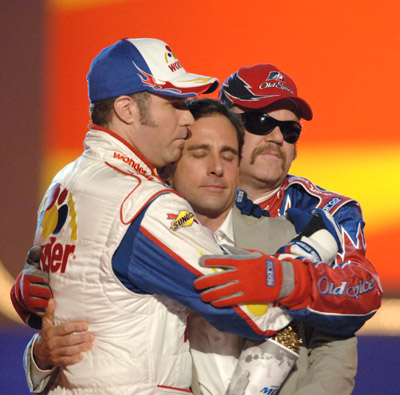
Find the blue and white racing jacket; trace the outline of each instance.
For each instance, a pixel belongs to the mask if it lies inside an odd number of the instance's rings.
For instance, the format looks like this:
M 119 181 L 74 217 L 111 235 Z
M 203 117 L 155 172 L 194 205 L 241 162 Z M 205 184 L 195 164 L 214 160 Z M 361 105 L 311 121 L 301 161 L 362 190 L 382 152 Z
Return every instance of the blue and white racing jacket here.
M 366 257 L 366 244 L 363 231 L 365 225 L 359 203 L 355 200 L 331 191 L 324 190 L 305 178 L 288 175 L 282 185 L 274 194 L 254 201 L 264 209 L 268 210 L 272 217 L 284 215 L 287 209 L 293 207 L 309 212 L 316 208 L 325 210 L 332 214 L 342 233 L 342 252 L 338 253 L 334 265 L 329 265 L 323 262 L 308 266 L 312 277 L 312 302 L 306 309 L 292 310 L 287 311 L 294 318 L 330 333 L 348 336 L 354 334 L 367 320 L 373 316 L 381 304 L 382 290 L 378 276 L 372 264 Z
M 202 274 L 210 274 L 212 270 L 198 266 L 199 257 L 206 254 L 221 254 L 222 249 L 211 232 L 199 224 L 189 204 L 160 180 L 152 166 L 131 146 L 109 130 L 94 125 L 85 139 L 85 150 L 82 156 L 59 172 L 46 192 L 39 211 L 35 244 L 42 245 L 41 268 L 50 273 L 50 285 L 56 300 L 55 323 L 73 320 L 86 320 L 96 337 L 93 349 L 85 353 L 82 362 L 60 370 L 49 393 L 100 394 L 166 394 L 190 392 L 192 368 L 186 331 L 189 308 L 204 316 L 218 329 L 250 338 L 260 339 L 286 326 L 291 319 L 281 308 L 271 306 L 263 316 L 254 315 L 246 306 L 218 309 L 200 301 L 199 293 L 193 288 L 193 279 Z

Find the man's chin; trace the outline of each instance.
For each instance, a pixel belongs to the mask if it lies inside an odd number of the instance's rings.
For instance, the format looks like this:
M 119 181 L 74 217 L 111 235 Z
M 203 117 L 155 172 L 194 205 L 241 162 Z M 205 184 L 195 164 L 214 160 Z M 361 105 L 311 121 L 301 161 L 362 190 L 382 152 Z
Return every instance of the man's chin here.
M 201 207 L 196 207 L 195 211 L 201 213 L 201 214 L 210 218 L 214 218 L 219 216 L 220 215 L 225 211 L 226 211 L 226 205 L 223 205 L 218 202 L 218 203 L 213 200 L 206 200 L 202 201 Z
M 256 180 L 260 183 L 264 183 L 269 186 L 272 185 L 279 185 L 284 177 L 284 173 L 281 168 L 278 168 L 274 169 L 269 169 L 269 171 L 265 171 L 255 172 L 248 178 L 255 180 Z

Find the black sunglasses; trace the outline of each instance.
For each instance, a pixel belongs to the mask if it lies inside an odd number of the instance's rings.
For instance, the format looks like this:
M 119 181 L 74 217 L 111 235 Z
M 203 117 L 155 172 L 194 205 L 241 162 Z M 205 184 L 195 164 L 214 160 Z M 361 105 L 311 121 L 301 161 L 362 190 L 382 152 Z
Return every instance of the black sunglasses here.
M 285 141 L 292 144 L 296 142 L 299 139 L 302 128 L 301 124 L 296 121 L 280 121 L 264 113 L 255 111 L 253 112 L 246 112 L 240 114 L 244 125 L 247 131 L 253 134 L 258 135 L 266 135 L 272 132 L 275 127 L 279 127 Z

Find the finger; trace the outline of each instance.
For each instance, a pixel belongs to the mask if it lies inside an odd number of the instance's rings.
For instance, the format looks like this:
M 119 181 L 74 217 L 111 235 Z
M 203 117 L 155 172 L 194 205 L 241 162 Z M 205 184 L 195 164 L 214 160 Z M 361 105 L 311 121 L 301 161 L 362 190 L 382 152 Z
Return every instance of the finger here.
M 56 299 L 52 298 L 48 300 L 47 307 L 45 306 L 44 305 L 45 310 L 45 314 L 44 314 L 42 322 L 43 328 L 47 328 L 53 326 L 54 324 L 54 315 L 56 304 L 55 300 Z M 45 301 L 40 301 L 42 302 L 43 306 Z M 39 305 L 39 300 L 38 303 Z
M 66 366 L 77 363 L 82 360 L 84 356 L 83 353 L 89 351 L 93 346 L 93 341 L 89 341 L 66 347 L 59 347 L 54 350 L 51 357 L 52 365 L 61 366 Z
M 48 305 L 48 301 L 47 299 L 35 298 L 32 297 L 27 305 L 31 311 L 33 311 L 37 314 L 43 316 L 44 316 L 45 312 L 46 309 Z
M 238 295 L 233 295 L 232 297 L 228 297 L 216 300 L 216 301 L 211 302 L 212 306 L 217 307 L 215 308 L 231 307 L 235 305 L 237 305 L 241 303 L 241 294 L 236 294 Z
M 35 285 L 29 289 L 30 297 L 32 298 L 48 300 L 51 298 L 52 298 L 52 294 L 48 286 L 41 286 Z
M 214 300 L 221 299 L 226 297 L 230 297 L 238 293 L 244 293 L 239 290 L 237 286 L 237 282 L 232 282 L 232 283 L 221 285 L 223 286 L 214 287 L 205 291 L 201 293 L 201 297 L 202 301 L 207 302 L 216 301 Z
M 217 259 L 219 258 L 214 259 L 210 258 L 205 258 L 201 257 L 199 262 L 200 266 L 209 268 L 214 269 L 222 269 L 226 270 L 232 268 L 230 265 L 221 262 L 226 261 L 226 256 L 225 254 L 225 258 Z
M 48 287 L 48 284 L 44 278 L 32 274 L 28 274 L 25 276 L 30 278 L 30 284 L 33 285 L 44 285 Z
M 48 298 L 52 297 L 48 282 L 46 280 L 39 277 L 33 276 L 29 276 L 30 287 L 29 288 L 31 292 L 35 291 L 36 290 L 39 292 L 47 290 L 50 295 Z
M 72 355 L 90 350 L 93 346 L 94 340 L 94 336 L 90 334 L 85 335 L 87 336 L 76 338 L 70 341 L 74 342 L 73 343 L 73 345 L 68 345 L 68 346 L 64 348 L 63 353 L 65 355 Z
M 76 333 L 77 332 L 84 332 L 88 330 L 89 326 L 87 322 L 81 321 L 69 321 L 71 322 L 66 322 L 62 324 L 61 324 L 54 328 L 55 335 L 60 336 L 64 336 Z M 79 335 L 81 334 L 77 334 L 75 335 Z
M 55 341 L 54 348 L 75 347 L 85 343 L 93 343 L 95 338 L 93 334 L 88 332 L 84 332 L 86 333 L 77 333 L 79 334 L 74 333 L 57 337 Z M 73 352 L 79 352 L 81 351 L 77 350 Z M 71 352 L 67 355 L 71 355 L 72 353 Z
M 26 288 L 29 290 L 30 295 L 41 297 L 48 299 L 52 298 L 52 293 L 48 283 L 46 280 L 40 277 L 31 275 L 25 275 L 24 277 L 29 280 L 29 287 Z
M 237 275 L 235 276 L 233 271 L 223 271 L 225 272 L 220 272 L 213 274 L 206 275 L 194 280 L 194 285 L 195 289 L 200 290 L 221 285 L 221 284 L 225 284 L 231 281 L 235 281 L 237 277 Z
M 75 354 L 90 350 L 92 348 L 94 341 L 94 336 L 91 334 L 86 334 L 86 336 L 72 335 L 65 336 L 61 338 L 57 339 L 57 344 L 52 345 L 53 349 L 54 349 L 54 353 L 60 357 L 67 356 L 71 356 Z

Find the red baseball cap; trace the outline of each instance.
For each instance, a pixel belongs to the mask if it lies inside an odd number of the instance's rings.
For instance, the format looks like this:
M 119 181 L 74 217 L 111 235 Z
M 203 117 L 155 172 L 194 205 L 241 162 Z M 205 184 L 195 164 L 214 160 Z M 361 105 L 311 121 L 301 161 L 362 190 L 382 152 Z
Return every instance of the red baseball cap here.
M 308 103 L 297 95 L 297 88 L 293 80 L 286 74 L 281 71 L 275 66 L 271 64 L 258 64 L 253 66 L 241 68 L 226 79 L 222 85 L 219 92 L 219 101 L 230 106 L 235 105 L 251 109 L 257 109 L 265 107 L 280 100 L 285 99 L 295 103 L 299 111 L 300 117 L 306 120 L 311 120 L 313 116 L 311 108 Z

